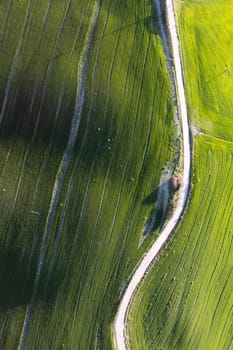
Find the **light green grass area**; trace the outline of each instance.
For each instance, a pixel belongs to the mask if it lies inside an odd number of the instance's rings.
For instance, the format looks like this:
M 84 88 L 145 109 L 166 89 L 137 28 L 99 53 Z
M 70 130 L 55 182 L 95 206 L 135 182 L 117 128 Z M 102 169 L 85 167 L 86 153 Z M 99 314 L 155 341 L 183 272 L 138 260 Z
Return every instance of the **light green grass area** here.
M 193 141 L 193 169 L 190 199 L 182 221 L 170 243 L 152 269 L 135 298 L 129 318 L 129 331 L 132 349 L 176 350 L 228 350 L 232 344 L 232 313 L 233 291 L 232 287 L 233 269 L 233 256 L 232 252 L 233 236 L 232 213 L 233 209 L 232 198 L 233 187 L 232 180 L 233 167 L 232 163 L 233 149 L 232 137 L 233 123 L 232 113 L 233 105 L 231 96 L 233 89 L 233 60 L 231 55 L 233 26 L 233 6 L 231 1 L 180 1 L 175 1 L 183 59 L 185 87 L 187 93 L 189 118 L 196 128 L 195 133 L 203 132 L 210 135 L 199 134 Z
M 103 0 L 88 64 L 84 106 L 81 122 L 75 147 L 72 152 L 70 163 L 61 185 L 62 189 L 52 224 L 52 230 L 48 237 L 48 245 L 33 305 L 27 342 L 27 349 L 111 349 L 111 324 L 124 287 L 139 259 L 155 237 L 156 231 L 139 247 L 144 225 L 155 206 L 156 196 L 149 202 L 144 200 L 158 189 L 162 167 L 173 158 L 171 149 L 174 130 L 170 82 L 151 4 L 147 1 L 130 1 Z M 27 308 L 30 303 L 51 200 L 59 165 L 66 146 L 74 107 L 77 84 L 77 70 L 87 31 L 91 20 L 94 1 L 1 1 L 0 6 L 0 78 L 1 123 L 0 128 L 0 204 L 1 208 L 0 235 L 0 349 L 17 349 L 21 336 Z
M 171 242 L 162 253 L 160 258 L 152 269 L 136 296 L 130 317 L 129 327 L 132 349 L 150 349 L 170 350 L 174 349 L 207 350 L 229 350 L 232 340 L 232 309 L 233 295 L 232 291 L 233 269 L 233 254 L 232 216 L 233 208 L 232 198 L 233 190 L 232 178 L 233 168 L 233 144 L 226 141 L 221 141 L 209 136 L 199 135 L 195 143 L 193 167 L 194 171 L 192 196 L 183 220 Z
M 189 116 L 194 124 L 206 131 L 212 134 L 229 140 L 233 140 L 232 132 L 233 128 L 233 118 L 232 114 L 233 106 L 232 94 L 233 88 L 233 43 L 232 39 L 233 33 L 233 4 L 231 0 L 223 0 L 191 1 L 187 0 L 183 1 L 176 0 L 177 16 L 179 24 L 179 31 L 183 56 L 185 76 L 185 87 L 188 98 Z

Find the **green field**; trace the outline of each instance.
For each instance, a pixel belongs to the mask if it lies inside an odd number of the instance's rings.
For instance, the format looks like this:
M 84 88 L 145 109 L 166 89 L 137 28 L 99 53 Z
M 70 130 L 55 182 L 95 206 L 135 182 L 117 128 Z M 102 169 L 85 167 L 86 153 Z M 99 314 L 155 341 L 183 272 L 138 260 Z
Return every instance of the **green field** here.
M 233 258 L 232 251 L 233 247 L 232 220 L 233 204 L 231 200 L 233 191 L 233 185 L 231 176 L 233 169 L 233 144 L 225 141 L 217 141 L 213 137 L 201 135 L 197 137 L 194 150 L 194 165 L 193 188 L 189 206 L 183 221 L 170 244 L 163 252 L 136 296 L 130 317 L 130 337 L 132 344 L 132 349 L 161 349 L 165 350 L 178 349 L 204 349 L 229 350 L 232 339 L 232 309 L 233 295 L 232 291 L 233 265 Z
M 28 349 L 107 349 L 111 347 L 111 326 L 121 294 L 129 277 L 140 258 L 157 234 L 156 230 L 140 245 L 143 228 L 154 207 L 162 169 L 168 161 L 173 161 L 172 146 L 175 133 L 170 83 L 162 48 L 150 2 L 145 0 L 133 1 L 104 0 L 100 2 L 92 0 L 74 2 L 70 0 L 50 1 L 23 0 L 19 1 L 1 1 L 0 6 L 0 153 L 0 204 L 1 208 L 0 235 L 0 349 L 17 349 L 19 344 Z M 85 96 L 80 125 L 74 147 L 67 147 L 71 125 L 80 101 L 75 95 L 85 83 Z M 92 41 L 86 34 L 93 30 Z M 95 16 L 100 3 L 100 14 Z M 66 167 L 63 159 L 68 159 Z
M 209 132 L 213 135 L 221 137 L 225 139 L 233 140 L 233 119 L 232 115 L 233 105 L 232 95 L 233 85 L 233 58 L 232 54 L 233 46 L 232 38 L 233 30 L 233 4 L 231 0 L 221 0 L 193 1 L 186 0 L 183 2 L 176 0 L 177 14 L 179 22 L 179 31 L 181 42 L 185 73 L 185 86 L 188 97 L 189 112 L 189 116 L 192 122 L 203 130 Z
M 229 350 L 232 345 L 233 335 L 233 319 L 232 315 L 233 291 L 232 287 L 233 273 L 233 256 L 232 252 L 233 236 L 232 214 L 233 208 L 232 198 L 233 190 L 232 178 L 233 170 L 233 145 L 232 140 L 233 120 L 232 116 L 233 104 L 232 100 L 233 80 L 233 60 L 231 56 L 233 27 L 233 1 L 189 1 L 175 1 L 182 49 L 185 81 L 185 88 L 187 93 L 189 114 L 194 132 L 193 143 L 193 167 L 191 192 L 189 202 L 181 223 L 171 242 L 163 252 L 137 293 L 129 318 L 129 332 L 132 349 L 176 350 Z

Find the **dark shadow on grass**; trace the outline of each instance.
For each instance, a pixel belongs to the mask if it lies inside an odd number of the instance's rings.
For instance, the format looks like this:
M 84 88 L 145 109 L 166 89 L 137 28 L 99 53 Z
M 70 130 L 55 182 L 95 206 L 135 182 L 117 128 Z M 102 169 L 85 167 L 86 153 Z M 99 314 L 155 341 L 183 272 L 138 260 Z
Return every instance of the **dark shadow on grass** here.
M 0 259 L 2 263 L 0 267 L 0 282 L 3 287 L 0 291 L 0 311 L 8 310 L 16 307 L 20 305 L 26 305 L 30 302 L 38 259 L 38 252 L 31 257 L 29 252 L 25 253 L 18 247 L 13 245 L 4 249 L 0 253 Z M 75 148 L 75 157 L 82 150 L 81 162 L 86 168 L 86 172 L 88 175 L 97 146 L 99 147 L 97 155 L 102 162 L 98 162 L 98 166 L 104 169 L 108 166 L 111 155 L 111 149 L 119 147 L 116 145 L 112 145 L 112 139 L 114 141 L 117 128 L 117 116 L 113 118 L 111 126 L 108 120 L 112 119 L 112 106 L 109 105 L 105 121 L 104 115 L 105 97 L 103 93 L 102 99 L 97 104 L 102 107 L 94 108 L 91 112 L 90 124 L 87 117 L 88 111 L 84 110 Z M 3 125 L 1 129 L 1 137 L 9 137 L 13 134 L 30 142 L 33 134 L 39 112 L 42 93 L 40 86 L 37 87 L 35 97 L 33 95 L 33 83 L 25 89 L 22 82 L 19 82 L 11 87 L 10 96 Z M 38 126 L 38 132 L 34 142 L 39 143 L 49 142 L 51 135 L 54 130 L 54 120 L 56 112 L 58 97 L 54 97 L 52 92 L 48 91 L 44 98 L 40 120 Z M 56 128 L 52 146 L 64 149 L 66 146 L 70 128 L 70 122 L 73 114 L 75 98 L 73 96 L 62 101 L 62 108 Z M 45 261 L 35 302 L 36 301 L 42 301 L 50 304 L 56 296 L 56 292 L 63 277 L 63 272 L 58 270 L 52 273 L 47 287 L 45 292 L 44 286 L 47 282 L 47 273 L 48 268 Z M 72 238 L 75 235 L 74 226 L 70 224 L 71 229 L 66 238 L 70 245 L 74 244 Z M 151 24 L 151 17 L 143 19 L 144 24 L 149 31 L 152 31 Z M 79 247 L 80 253 L 86 249 L 84 240 L 80 239 L 81 242 Z M 67 288 L 74 283 L 70 274 L 67 278 Z M 127 136 L 127 129 L 117 141 L 119 146 L 124 136 Z M 90 104 L 90 94 L 86 93 L 86 98 L 85 105 Z M 32 112 L 28 112 L 34 97 L 34 100 Z M 70 265 L 66 267 L 68 271 L 73 262 L 71 259 Z M 75 256 L 74 261 L 79 261 L 80 258 Z M 83 138 L 86 133 L 86 139 L 83 144 Z M 86 235 L 87 239 L 90 232 L 87 231 Z M 100 329 L 100 337 L 102 337 L 102 330 Z M 76 204 L 81 207 L 81 202 Z M 80 262 L 80 269 L 83 267 Z
M 7 102 L 0 127 L 0 138 L 2 139 L 11 138 L 13 135 L 22 139 L 28 142 L 33 142 L 36 144 L 41 144 L 48 143 L 51 139 L 53 145 L 57 148 L 62 149 L 66 146 L 72 114 L 73 112 L 74 98 L 71 97 L 64 99 L 61 105 L 61 109 L 57 116 L 58 96 L 56 99 L 52 91 L 48 91 L 43 97 L 43 84 L 37 84 L 34 82 L 24 82 L 20 79 L 12 85 L 8 97 Z M 5 91 L 0 91 L 0 108 L 2 109 Z
M 170 182 L 169 180 L 165 180 L 159 187 L 153 191 L 143 200 L 142 204 L 145 205 L 153 205 L 153 208 L 150 213 L 144 228 L 143 235 L 146 236 L 148 235 L 155 230 L 161 228 L 162 225 L 167 214 L 169 206 L 169 199 L 171 195 Z
M 36 269 L 38 258 L 36 254 L 31 255 L 28 253 L 24 254 L 19 248 L 13 247 L 9 247 L 1 250 L 0 255 L 1 266 L 0 267 L 0 312 L 4 312 L 13 309 L 18 306 L 23 305 L 27 305 L 30 301 L 32 292 Z M 51 275 L 49 284 L 48 293 L 42 287 L 38 288 L 36 299 L 48 303 L 52 302 L 55 298 L 58 288 L 58 286 L 64 276 L 61 270 Z M 42 273 L 40 286 L 44 285 L 47 275 L 43 274 Z
M 65 150 L 67 145 L 71 123 L 75 107 L 75 91 L 68 93 L 64 96 L 58 113 L 57 113 L 59 97 L 56 98 L 50 90 L 43 98 L 42 88 L 39 84 L 33 92 L 33 86 L 25 86 L 25 83 L 19 80 L 16 84 L 12 84 L 10 92 L 8 97 L 8 101 L 0 128 L 0 140 L 18 138 L 28 142 L 26 143 L 45 147 L 50 144 L 51 148 L 56 149 L 61 152 Z M 117 122 L 116 118 L 113 114 L 113 107 L 109 101 L 106 116 L 103 111 L 105 104 L 105 94 L 96 96 L 92 96 L 90 92 L 86 91 L 84 108 L 73 152 L 77 156 L 81 153 L 80 160 L 85 163 L 85 167 L 91 166 L 91 161 L 98 147 L 98 156 L 107 162 L 110 158 L 117 128 Z M 0 91 L 0 108 L 1 110 L 4 98 L 4 91 Z M 90 112 L 88 109 L 93 99 L 93 106 Z
M 158 192 L 158 188 L 156 189 L 149 194 L 143 201 L 142 204 L 147 205 L 155 204 L 157 199 Z
M 163 223 L 163 216 L 162 211 L 160 208 L 156 208 L 151 210 L 147 221 L 144 228 L 143 235 L 145 237 L 146 237 L 152 233 L 154 231 L 160 228 L 162 228 L 161 227 Z

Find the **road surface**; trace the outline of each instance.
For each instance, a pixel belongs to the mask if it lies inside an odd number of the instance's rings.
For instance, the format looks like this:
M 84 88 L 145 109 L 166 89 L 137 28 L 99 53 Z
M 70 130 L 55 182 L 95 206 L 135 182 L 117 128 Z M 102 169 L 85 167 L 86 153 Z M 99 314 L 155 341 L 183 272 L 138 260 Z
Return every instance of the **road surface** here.
M 137 288 L 151 264 L 174 230 L 178 223 L 186 204 L 190 183 L 191 155 L 190 139 L 187 112 L 187 108 L 184 89 L 184 85 L 180 51 L 178 34 L 176 24 L 173 0 L 166 0 L 168 29 L 170 36 L 172 49 L 176 88 L 179 117 L 180 117 L 182 128 L 182 136 L 183 140 L 182 145 L 183 165 L 183 175 L 182 173 L 183 185 L 179 192 L 179 197 L 171 217 L 163 228 L 159 236 L 152 246 L 144 256 L 133 275 L 126 289 L 120 304 L 114 323 L 114 337 L 115 347 L 120 350 L 127 350 L 126 339 L 126 327 L 127 315 L 130 304 Z M 161 12 L 159 4 L 159 0 L 154 0 L 159 19 L 158 21 L 159 25 L 163 26 L 161 19 Z M 161 34 L 164 33 L 164 28 L 160 28 Z

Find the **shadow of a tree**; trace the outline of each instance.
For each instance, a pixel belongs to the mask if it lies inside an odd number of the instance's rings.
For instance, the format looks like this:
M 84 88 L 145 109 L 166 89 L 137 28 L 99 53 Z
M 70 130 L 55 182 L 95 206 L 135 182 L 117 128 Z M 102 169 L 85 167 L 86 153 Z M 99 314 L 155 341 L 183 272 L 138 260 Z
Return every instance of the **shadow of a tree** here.
M 169 199 L 171 195 L 170 187 L 169 184 L 170 184 L 169 180 L 166 180 L 165 182 L 161 184 L 158 188 L 153 191 L 143 200 L 142 204 L 150 206 L 151 205 L 153 205 L 153 208 L 150 213 L 147 221 L 144 228 L 143 235 L 146 236 L 155 230 L 161 228 L 168 213 L 169 207 Z
M 1 266 L 0 267 L 0 311 L 3 312 L 21 305 L 26 305 L 30 302 L 36 270 L 36 267 L 38 262 L 38 258 L 37 254 L 32 254 L 32 256 L 28 253 L 23 253 L 19 248 L 13 247 L 9 247 L 1 250 L 0 255 Z M 51 274 L 49 282 L 49 287 L 46 291 L 41 287 L 38 288 L 36 299 L 48 303 L 52 302 L 55 298 L 58 286 L 64 275 L 61 271 L 56 271 Z M 47 273 L 42 273 L 40 281 L 41 281 L 40 286 L 44 285 L 47 277 Z

